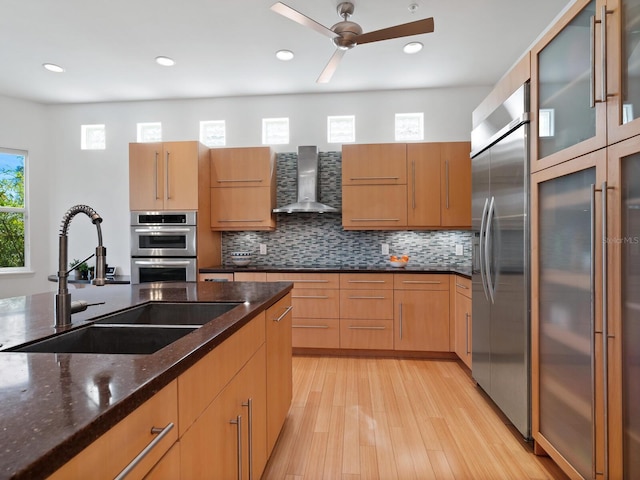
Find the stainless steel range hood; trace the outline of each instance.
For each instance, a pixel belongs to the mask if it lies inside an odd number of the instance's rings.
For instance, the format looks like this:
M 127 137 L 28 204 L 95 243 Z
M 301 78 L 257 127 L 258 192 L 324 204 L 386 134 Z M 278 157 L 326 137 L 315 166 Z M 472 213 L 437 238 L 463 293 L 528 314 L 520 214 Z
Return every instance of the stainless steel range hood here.
M 297 202 L 274 209 L 273 213 L 334 213 L 339 211 L 339 209 L 317 202 L 318 192 L 318 150 L 316 146 L 298 146 L 297 167 Z

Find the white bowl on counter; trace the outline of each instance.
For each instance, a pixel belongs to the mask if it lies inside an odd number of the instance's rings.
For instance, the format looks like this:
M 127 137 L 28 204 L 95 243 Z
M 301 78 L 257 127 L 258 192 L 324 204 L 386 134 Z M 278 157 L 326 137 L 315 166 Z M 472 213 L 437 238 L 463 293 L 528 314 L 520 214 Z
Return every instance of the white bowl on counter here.
M 249 252 L 231 252 L 231 260 L 234 265 L 239 266 L 245 266 L 250 264 L 252 259 L 252 254 Z

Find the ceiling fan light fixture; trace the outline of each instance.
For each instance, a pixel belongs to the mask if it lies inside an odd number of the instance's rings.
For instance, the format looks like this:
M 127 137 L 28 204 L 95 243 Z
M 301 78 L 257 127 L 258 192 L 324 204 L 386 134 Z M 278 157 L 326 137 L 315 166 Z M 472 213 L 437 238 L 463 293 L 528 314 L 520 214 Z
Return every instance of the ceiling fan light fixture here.
M 159 56 L 155 58 L 156 63 L 157 63 L 162 66 L 170 67 L 175 65 L 175 61 L 169 57 L 163 56 Z
M 45 63 L 41 66 L 47 70 L 51 72 L 57 73 L 61 73 L 66 72 L 64 68 L 58 65 L 50 63 Z
M 404 53 L 409 54 L 414 54 L 422 50 L 423 46 L 424 45 L 420 42 L 411 42 L 406 44 L 403 48 Z
M 292 51 L 288 50 L 278 50 L 275 55 L 276 55 L 276 58 L 282 61 L 289 61 L 293 59 L 294 58 L 294 54 Z

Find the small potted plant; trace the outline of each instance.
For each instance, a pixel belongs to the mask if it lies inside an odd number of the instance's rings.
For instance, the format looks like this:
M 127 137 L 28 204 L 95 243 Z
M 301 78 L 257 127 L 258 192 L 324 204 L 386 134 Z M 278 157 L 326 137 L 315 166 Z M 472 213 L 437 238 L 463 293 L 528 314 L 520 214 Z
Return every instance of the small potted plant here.
M 81 262 L 77 259 L 74 259 L 70 264 L 71 269 L 75 267 L 74 273 L 75 271 L 75 279 L 88 279 L 89 267 L 86 262 Z

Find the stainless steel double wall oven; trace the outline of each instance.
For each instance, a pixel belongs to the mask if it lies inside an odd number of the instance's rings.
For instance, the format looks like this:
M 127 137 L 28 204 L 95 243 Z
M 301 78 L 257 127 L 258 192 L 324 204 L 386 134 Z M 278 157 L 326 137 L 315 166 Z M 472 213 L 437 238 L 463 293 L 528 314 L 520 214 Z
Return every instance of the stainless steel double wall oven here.
M 158 211 L 154 212 L 140 211 L 131 211 L 131 282 L 135 284 L 165 281 L 197 281 L 196 256 L 197 249 L 196 211 L 191 211 L 180 212 L 176 211 Z

